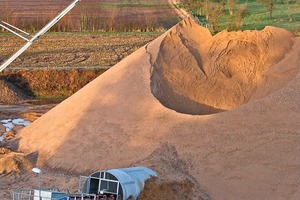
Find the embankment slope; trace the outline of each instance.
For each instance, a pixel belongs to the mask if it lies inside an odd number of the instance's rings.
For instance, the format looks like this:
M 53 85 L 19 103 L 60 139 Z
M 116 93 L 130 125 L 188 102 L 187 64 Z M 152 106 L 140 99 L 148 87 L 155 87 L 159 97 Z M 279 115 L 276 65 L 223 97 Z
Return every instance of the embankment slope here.
M 27 94 L 17 87 L 11 83 L 5 80 L 0 78 L 0 103 L 6 103 L 11 104 L 19 102 L 23 100 L 29 99 L 30 98 Z

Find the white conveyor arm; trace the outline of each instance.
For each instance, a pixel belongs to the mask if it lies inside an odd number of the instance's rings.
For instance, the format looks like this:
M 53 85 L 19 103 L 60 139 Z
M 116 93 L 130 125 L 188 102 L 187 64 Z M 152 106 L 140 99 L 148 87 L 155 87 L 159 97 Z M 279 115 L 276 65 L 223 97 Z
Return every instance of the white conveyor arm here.
M 28 36 L 29 38 L 30 34 L 8 23 L 1 20 L 0 21 L 0 27 L 1 27 L 14 34 L 27 41 L 29 41 Z
M 41 36 L 46 32 L 54 25 L 63 17 L 81 1 L 82 0 L 74 0 L 74 2 L 72 3 L 67 7 L 51 21 L 45 26 L 37 33 L 30 39 L 26 39 L 25 40 L 29 41 L 22 47 L 13 55 L 6 61 L 2 64 L 0 68 L 0 72 L 2 71 L 17 58 L 34 42 Z M 12 27 L 11 25 L 7 24 L 7 25 Z M 20 30 L 18 30 L 24 33 L 26 33 Z M 19 34 L 16 34 L 20 37 L 22 37 L 18 35 Z M 16 29 L 15 26 L 14 28 Z M 6 29 L 8 30 L 7 27 Z M 10 31 L 12 32 L 11 29 Z M 3 27 L 2 25 L 1 27 Z M 23 37 L 22 38 L 24 39 Z

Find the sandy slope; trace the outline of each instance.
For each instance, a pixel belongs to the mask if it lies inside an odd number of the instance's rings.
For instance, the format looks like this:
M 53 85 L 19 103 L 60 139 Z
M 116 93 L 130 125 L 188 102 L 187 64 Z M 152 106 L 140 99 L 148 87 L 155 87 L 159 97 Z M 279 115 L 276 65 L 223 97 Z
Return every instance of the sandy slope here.
M 10 104 L 19 102 L 20 101 L 25 99 L 29 99 L 28 95 L 27 95 L 22 91 L 18 88 L 12 84 L 4 80 L 0 79 L 0 103 L 10 103 Z
M 68 172 L 85 174 L 95 170 L 144 164 L 158 171 L 162 177 L 183 179 L 189 177 L 197 187 L 213 199 L 300 199 L 300 131 L 300 108 L 299 104 L 300 94 L 300 75 L 298 74 L 300 65 L 300 39 L 281 29 L 269 27 L 262 31 L 230 33 L 223 32 L 213 37 L 208 32 L 191 21 L 187 19 L 170 31 L 126 58 L 95 80 L 24 129 L 12 146 L 17 145 L 19 151 L 38 154 L 38 166 L 43 168 L 58 169 Z M 213 109 L 232 110 L 208 115 L 198 115 L 182 114 L 164 106 L 160 102 L 165 103 L 176 102 L 174 109 L 179 108 L 181 112 L 189 113 L 189 109 L 208 105 Z M 198 93 L 193 92 L 207 83 L 201 77 L 200 68 L 216 82 L 206 90 L 198 90 L 205 102 L 195 100 Z M 198 81 L 182 88 L 183 83 L 193 74 Z M 151 93 L 166 87 L 167 92 L 161 92 L 160 101 Z M 196 67 L 196 58 L 202 58 L 204 65 Z M 231 71 L 231 76 L 223 76 L 219 73 L 221 69 L 226 72 Z M 225 107 L 218 107 L 216 103 L 208 104 L 210 102 L 224 102 Z M 233 47 L 228 51 L 228 42 L 231 38 Z M 153 86 L 154 80 L 160 80 L 157 85 Z M 200 199 L 198 194 L 190 199 Z M 246 73 L 249 66 L 255 68 Z M 241 88 L 234 95 L 230 92 L 236 92 L 236 88 Z M 182 84 L 175 84 L 179 78 Z M 235 100 L 243 95 L 242 100 Z M 165 73 L 169 70 L 175 74 Z M 260 63 L 256 64 L 259 55 Z M 187 109 L 185 104 L 191 104 Z M 221 95 L 218 90 L 224 91 Z M 190 103 L 199 101 L 194 105 Z

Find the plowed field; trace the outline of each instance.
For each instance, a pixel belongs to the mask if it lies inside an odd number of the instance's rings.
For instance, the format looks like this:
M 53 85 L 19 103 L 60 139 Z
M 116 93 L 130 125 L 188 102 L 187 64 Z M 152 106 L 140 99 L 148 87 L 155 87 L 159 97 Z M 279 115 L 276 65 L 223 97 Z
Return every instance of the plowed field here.
M 151 0 L 121 1 L 107 0 L 103 1 L 95 0 L 83 0 L 65 17 L 61 21 L 54 29 L 59 30 L 86 30 L 123 31 L 141 30 L 143 31 L 155 29 L 168 29 L 179 21 L 179 18 L 174 9 L 166 0 L 161 0 L 149 1 Z M 51 1 L 41 0 L 0 0 L 1 10 L 0 19 L 7 21 L 22 28 L 31 29 L 42 26 L 68 5 L 72 0 Z

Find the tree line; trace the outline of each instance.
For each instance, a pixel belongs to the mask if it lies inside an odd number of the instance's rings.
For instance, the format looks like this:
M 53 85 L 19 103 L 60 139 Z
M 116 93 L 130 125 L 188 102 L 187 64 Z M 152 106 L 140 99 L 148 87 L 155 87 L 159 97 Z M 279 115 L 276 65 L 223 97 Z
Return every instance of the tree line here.
M 170 27 L 165 27 L 164 22 L 160 23 L 153 19 L 129 20 L 120 19 L 118 16 L 114 16 L 104 17 L 87 13 L 81 13 L 79 17 L 72 17 L 69 15 L 67 15 L 63 18 L 56 24 L 52 27 L 50 31 L 57 32 L 67 32 L 76 31 L 83 32 L 81 31 L 92 32 L 96 31 L 109 32 L 136 32 L 134 31 L 142 32 L 159 31 L 163 31 Z M 30 32 L 35 32 L 39 30 L 47 24 L 52 19 L 51 17 L 37 18 L 32 19 L 13 17 L 5 18 L 1 17 L 1 12 L 0 14 L 0 19 L 13 25 L 25 31 Z M 169 18 L 173 21 L 173 25 L 179 21 L 175 18 Z M 4 31 L 6 30 L 0 27 L 0 31 Z
M 123 32 L 138 31 L 142 32 L 155 31 L 163 31 L 175 25 L 179 20 L 172 7 L 167 4 L 162 6 L 159 4 L 155 4 L 151 7 L 143 7 L 143 5 L 139 5 L 136 7 L 123 7 L 117 3 L 107 4 L 96 1 L 90 1 L 83 4 L 81 4 L 60 20 L 50 31 L 58 32 L 65 31 L 101 31 L 106 32 L 110 31 L 115 32 Z M 40 11 L 36 12 L 33 7 L 33 10 L 27 12 L 19 15 L 17 10 L 9 9 L 3 9 L 0 13 L 0 19 L 28 32 L 34 32 L 40 29 L 56 15 L 47 10 L 39 16 Z M 0 29 L 0 31 L 4 31 L 4 29 Z
M 122 16 L 120 12 L 121 7 L 108 8 L 96 1 L 90 3 L 83 6 L 76 7 L 71 13 L 62 18 L 60 22 L 55 25 L 51 30 L 56 32 L 83 31 L 121 32 L 129 32 L 138 31 L 142 32 L 155 31 L 163 31 L 171 27 L 177 23 L 179 19 L 173 16 L 168 16 L 161 14 L 164 13 L 170 12 L 170 10 L 161 10 L 158 13 L 159 5 L 156 10 L 157 12 L 153 14 L 138 14 L 138 10 L 131 11 L 127 11 L 128 15 Z M 272 20 L 274 8 L 279 4 L 284 4 L 288 14 L 289 21 L 296 21 L 296 15 L 299 15 L 300 5 L 300 0 L 178 0 L 178 5 L 176 6 L 182 7 L 189 12 L 203 24 L 208 26 L 213 33 L 217 32 L 220 25 L 220 20 L 226 20 L 226 30 L 241 30 L 243 26 L 245 17 L 251 15 L 251 11 L 249 8 L 250 1 L 254 1 L 259 5 L 264 8 L 265 12 L 268 12 L 268 17 Z M 49 15 L 43 15 L 43 17 L 31 15 L 32 16 L 19 16 L 11 9 L 3 9 L 0 13 L 0 19 L 1 19 L 19 28 L 28 32 L 35 32 L 43 27 L 47 23 L 55 16 Z M 0 31 L 4 31 L 4 29 L 0 29 Z

